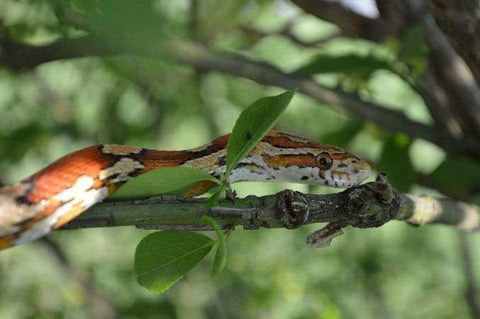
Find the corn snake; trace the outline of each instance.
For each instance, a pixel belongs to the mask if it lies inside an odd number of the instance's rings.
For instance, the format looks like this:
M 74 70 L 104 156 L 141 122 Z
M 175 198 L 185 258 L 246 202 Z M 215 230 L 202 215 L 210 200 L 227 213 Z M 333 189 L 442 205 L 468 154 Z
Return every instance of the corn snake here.
M 219 178 L 225 171 L 226 151 L 229 135 L 224 135 L 205 145 L 195 149 L 180 151 L 159 151 L 121 145 L 107 144 L 88 147 L 65 156 L 19 183 L 0 188 L 0 250 L 37 239 L 60 227 L 80 214 L 93 205 L 103 200 L 129 179 L 156 168 L 178 166 L 185 166 L 199 169 Z M 271 131 L 233 170 L 229 178 L 231 183 L 242 181 L 268 181 L 321 184 L 333 187 L 350 187 L 358 185 L 370 175 L 370 168 L 368 163 L 338 147 L 277 131 Z M 198 195 L 208 190 L 212 185 L 204 183 L 189 191 L 188 196 Z

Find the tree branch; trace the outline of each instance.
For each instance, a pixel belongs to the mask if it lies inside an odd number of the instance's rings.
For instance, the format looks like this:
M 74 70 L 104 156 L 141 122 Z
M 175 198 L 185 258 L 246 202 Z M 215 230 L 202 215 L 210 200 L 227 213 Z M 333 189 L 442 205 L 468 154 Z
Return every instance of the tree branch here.
M 429 60 L 435 62 L 437 70 L 434 81 L 424 82 L 426 89 L 419 92 L 424 99 L 427 106 L 439 128 L 447 135 L 459 138 L 458 129 L 450 125 L 458 126 L 457 120 L 450 119 L 446 124 L 441 113 L 458 113 L 462 127 L 466 137 L 476 139 L 480 136 L 480 91 L 474 77 L 479 78 L 479 60 L 476 48 L 478 48 L 478 30 L 480 25 L 476 16 L 479 6 L 478 1 L 472 0 L 463 1 L 445 0 L 428 0 L 438 22 L 446 33 L 454 47 L 459 51 L 464 59 L 460 58 L 449 44 L 446 37 L 426 10 L 422 0 L 401 1 L 397 0 L 376 0 L 377 7 L 380 13 L 378 17 L 371 19 L 363 17 L 344 7 L 339 2 L 299 0 L 292 0 L 306 12 L 337 25 L 348 37 L 361 38 L 379 43 L 391 38 L 401 39 L 405 30 L 417 22 L 422 25 L 427 35 L 426 40 L 432 52 Z M 432 86 L 434 82 L 442 85 L 448 99 L 439 102 L 448 102 L 451 107 L 451 112 L 442 105 L 433 104 L 438 100 L 439 87 Z M 470 66 L 471 70 L 466 66 L 465 62 Z
M 480 22 L 478 13 L 480 8 L 480 2 L 476 0 L 465 0 L 461 1 L 453 0 L 427 0 L 428 3 L 437 23 L 448 38 L 450 43 L 454 46 L 457 52 L 461 55 L 472 71 L 478 83 L 480 83 L 480 56 L 478 53 L 480 50 Z
M 455 113 L 456 108 L 453 106 L 451 93 L 443 87 L 438 82 L 439 77 L 436 73 L 436 71 L 432 64 L 435 61 L 432 59 L 424 76 L 423 83 L 425 84 L 421 94 L 428 109 L 437 126 L 443 131 L 454 137 L 459 139 L 463 138 L 468 139 L 471 135 L 465 133 L 465 126 L 460 124 L 462 120 L 460 116 Z
M 439 65 L 436 69 L 440 72 L 443 78 L 456 93 L 461 103 L 457 105 L 464 114 L 464 119 L 469 122 L 477 137 L 480 137 L 480 90 L 475 79 L 474 75 L 465 62 L 455 51 L 446 37 L 436 23 L 433 17 L 424 5 L 423 0 L 409 0 L 408 2 L 416 16 L 426 35 L 425 39 L 431 50 L 431 53 Z
M 187 199 L 182 197 L 162 196 L 139 200 L 109 201 L 96 205 L 68 224 L 63 229 L 124 226 L 134 226 L 145 229 L 182 230 L 211 230 L 200 220 L 204 216 L 210 216 L 216 220 L 222 228 L 230 228 L 242 225 L 244 229 L 273 228 L 283 228 L 292 229 L 307 224 L 326 222 L 330 223 L 326 227 L 309 237 L 309 242 L 313 244 L 326 238 L 329 242 L 344 227 L 349 225 L 360 228 L 378 227 L 391 220 L 403 220 L 413 225 L 442 224 L 453 226 L 464 231 L 480 231 L 480 207 L 444 198 L 438 198 L 400 194 L 389 184 L 385 176 L 380 174 L 375 181 L 337 193 L 325 195 L 307 194 L 286 190 L 274 195 L 260 197 L 250 196 L 237 200 L 233 203 L 224 199 L 211 209 L 206 208 L 206 198 Z
M 239 28 L 248 36 L 253 36 L 257 40 L 269 36 L 282 36 L 289 40 L 293 43 L 302 47 L 310 49 L 314 48 L 318 48 L 322 45 L 333 39 L 340 37 L 342 35 L 339 33 L 334 33 L 324 37 L 318 40 L 308 41 L 302 39 L 295 35 L 295 34 L 292 30 L 293 22 L 287 24 L 284 28 L 278 31 L 274 32 L 264 32 L 252 27 L 244 26 Z
M 340 29 L 342 34 L 347 37 L 372 37 L 376 39 L 384 38 L 383 31 L 386 29 L 377 29 L 376 33 L 371 33 L 370 30 L 378 21 L 375 19 L 368 18 L 354 12 L 338 2 L 326 1 L 296 0 L 291 1 L 306 12 L 315 16 L 321 19 L 337 25 Z
M 0 66 L 4 66 L 17 71 L 28 70 L 44 63 L 60 60 L 83 57 L 98 56 L 106 56 L 114 54 L 126 53 L 121 51 L 117 48 L 108 47 L 102 39 L 90 35 L 77 38 L 68 38 L 60 39 L 54 42 L 44 46 L 34 46 L 16 42 L 7 37 L 0 38 Z
M 397 218 L 406 221 L 411 224 L 417 226 L 421 226 L 425 224 L 441 224 L 453 226 L 460 230 L 470 232 L 478 232 L 480 229 L 480 207 L 475 205 L 453 200 L 445 197 L 417 196 L 406 194 L 402 196 L 401 208 Z
M 215 51 L 193 42 L 174 42 L 172 53 L 176 52 L 176 58 L 184 63 L 208 70 L 214 70 L 250 79 L 258 83 L 277 86 L 289 89 L 294 88 L 320 102 L 339 107 L 351 113 L 358 118 L 374 122 L 380 126 L 394 132 L 405 132 L 411 137 L 424 139 L 433 143 L 450 152 L 459 153 L 480 159 L 480 147 L 475 143 L 464 140 L 460 141 L 439 131 L 434 127 L 410 120 L 402 113 L 385 108 L 375 103 L 361 100 L 358 96 L 339 89 L 332 89 L 321 85 L 308 77 L 298 74 L 288 74 L 267 63 L 254 61 L 244 56 Z
M 409 23 L 407 10 L 404 2 L 400 0 L 376 1 L 380 13 L 379 17 L 373 18 L 369 18 L 356 13 L 336 1 L 316 0 L 293 0 L 291 1 L 306 12 L 338 26 L 341 30 L 342 35 L 353 38 L 361 38 L 375 42 L 381 42 L 392 37 L 399 37 Z
M 199 69 L 207 71 L 218 71 L 250 79 L 258 83 L 290 89 L 294 88 L 320 102 L 344 109 L 361 119 L 374 122 L 380 126 L 394 132 L 404 132 L 414 138 L 421 138 L 431 142 L 452 153 L 458 153 L 480 159 L 480 146 L 475 143 L 464 140 L 460 141 L 439 131 L 434 127 L 411 120 L 402 113 L 385 108 L 375 103 L 364 101 L 354 94 L 338 89 L 332 89 L 321 85 L 305 75 L 286 73 L 267 63 L 255 61 L 242 55 L 212 50 L 200 44 L 190 41 L 171 41 L 162 45 L 168 49 L 167 55 L 171 58 Z M 157 58 L 166 52 L 159 53 L 157 49 L 152 49 L 133 52 L 131 48 L 117 46 L 113 47 L 107 47 L 101 44 L 95 37 L 88 36 L 75 39 L 63 39 L 46 46 L 37 47 L 13 42 L 0 43 L 3 56 L 0 63 L 17 70 L 27 69 L 43 63 L 60 59 L 65 59 L 88 56 L 122 54 L 127 52 Z M 73 50 L 77 46 L 79 51 Z M 91 50 L 87 49 L 92 45 Z

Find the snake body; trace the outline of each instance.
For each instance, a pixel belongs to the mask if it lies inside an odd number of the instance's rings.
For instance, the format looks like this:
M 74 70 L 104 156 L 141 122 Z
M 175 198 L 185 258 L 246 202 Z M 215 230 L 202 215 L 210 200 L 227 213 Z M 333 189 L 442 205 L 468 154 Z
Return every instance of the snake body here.
M 184 166 L 199 169 L 217 177 L 225 172 L 226 151 L 229 135 L 224 135 L 199 148 L 182 151 L 163 151 L 111 144 L 91 146 L 67 155 L 17 184 L 0 188 L 0 250 L 25 243 L 43 236 L 67 223 L 93 205 L 103 200 L 129 179 L 157 168 L 177 166 Z M 352 187 L 364 181 L 371 173 L 368 163 L 338 147 L 322 143 L 285 133 L 272 131 L 231 171 L 230 183 L 242 181 L 270 181 L 321 184 L 333 187 Z M 207 183 L 189 192 L 190 196 L 202 193 L 212 186 Z

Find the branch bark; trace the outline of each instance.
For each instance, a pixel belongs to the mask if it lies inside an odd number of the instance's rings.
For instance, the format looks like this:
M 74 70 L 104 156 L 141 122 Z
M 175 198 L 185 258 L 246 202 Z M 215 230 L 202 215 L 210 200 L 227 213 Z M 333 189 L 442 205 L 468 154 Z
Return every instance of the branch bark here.
M 325 222 L 329 223 L 323 230 L 312 234 L 320 238 L 309 237 L 309 242 L 313 244 L 326 238 L 329 242 L 343 228 L 350 225 L 359 228 L 378 227 L 391 220 L 401 220 L 417 226 L 428 224 L 443 224 L 455 227 L 460 230 L 473 232 L 480 230 L 480 207 L 444 198 L 399 194 L 388 182 L 385 176 L 380 174 L 375 181 L 337 193 L 325 195 L 307 194 L 286 190 L 274 195 L 260 197 L 250 196 L 237 200 L 233 203 L 225 199 L 210 209 L 205 208 L 206 198 L 187 199 L 182 197 L 162 196 L 138 200 L 118 201 L 109 201 L 96 205 L 61 229 L 70 229 L 100 227 L 131 226 L 146 229 L 179 230 L 210 230 L 210 227 L 201 222 L 202 216 L 209 216 L 215 219 L 222 228 L 231 228 L 239 225 L 248 230 L 261 228 L 284 228 L 291 229 L 308 224 Z

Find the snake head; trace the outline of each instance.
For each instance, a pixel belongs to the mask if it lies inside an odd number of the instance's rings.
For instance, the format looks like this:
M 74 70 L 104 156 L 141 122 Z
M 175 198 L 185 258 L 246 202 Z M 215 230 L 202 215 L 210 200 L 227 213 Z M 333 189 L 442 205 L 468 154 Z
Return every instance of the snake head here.
M 370 165 L 365 161 L 352 154 L 345 151 L 337 147 L 328 145 L 332 149 L 325 151 L 320 151 L 316 156 L 316 167 L 318 167 L 319 183 L 335 187 L 352 187 L 358 185 L 368 178 L 371 172 Z
M 275 180 L 280 181 L 311 184 L 321 184 L 333 187 L 347 188 L 358 185 L 368 178 L 371 172 L 370 165 L 365 161 L 339 147 L 276 131 L 269 133 L 256 148 L 255 152 L 259 158 L 264 162 L 263 166 Z

